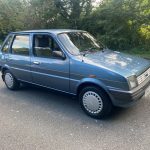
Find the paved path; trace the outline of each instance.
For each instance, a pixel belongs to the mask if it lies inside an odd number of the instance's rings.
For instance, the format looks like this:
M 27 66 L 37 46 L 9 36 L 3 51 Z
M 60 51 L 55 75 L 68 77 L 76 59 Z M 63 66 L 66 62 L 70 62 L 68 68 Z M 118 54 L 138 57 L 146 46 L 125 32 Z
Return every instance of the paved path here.
M 43 89 L 32 88 L 30 87 L 21 89 L 21 90 L 14 92 L 7 90 L 4 84 L 0 78 L 0 150 L 100 150 L 104 149 L 109 150 L 131 150 L 129 149 L 138 150 L 150 150 L 150 96 L 148 96 L 139 101 L 137 105 L 127 109 L 117 109 L 111 117 L 105 120 L 96 120 L 89 117 L 84 114 L 80 108 L 77 101 L 73 98 L 69 97 Z

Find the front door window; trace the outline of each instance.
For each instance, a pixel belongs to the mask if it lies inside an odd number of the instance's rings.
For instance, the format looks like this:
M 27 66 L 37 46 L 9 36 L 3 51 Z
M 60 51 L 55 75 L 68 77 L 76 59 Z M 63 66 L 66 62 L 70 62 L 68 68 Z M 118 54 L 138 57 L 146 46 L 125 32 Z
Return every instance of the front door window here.
M 57 58 L 57 57 L 54 52 L 61 52 L 61 50 L 58 45 L 53 38 L 48 35 L 34 35 L 34 42 L 33 42 L 34 44 L 33 53 L 35 57 L 50 58 Z

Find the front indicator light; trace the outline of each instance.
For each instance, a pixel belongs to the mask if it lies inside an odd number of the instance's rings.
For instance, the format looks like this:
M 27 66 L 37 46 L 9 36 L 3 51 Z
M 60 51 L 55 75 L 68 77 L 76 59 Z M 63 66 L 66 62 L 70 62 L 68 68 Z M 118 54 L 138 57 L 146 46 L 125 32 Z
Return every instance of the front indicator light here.
M 130 89 L 132 89 L 138 86 L 138 83 L 135 75 L 128 77 L 128 82 Z

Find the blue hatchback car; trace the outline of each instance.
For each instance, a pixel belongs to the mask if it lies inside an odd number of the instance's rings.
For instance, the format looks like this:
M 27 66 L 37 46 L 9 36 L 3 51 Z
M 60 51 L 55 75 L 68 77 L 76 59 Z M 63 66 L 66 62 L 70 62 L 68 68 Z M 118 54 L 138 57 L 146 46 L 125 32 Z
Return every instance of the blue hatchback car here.
M 96 118 L 102 118 L 110 114 L 113 106 L 126 107 L 132 105 L 144 95 L 146 90 L 150 90 L 150 61 L 145 59 L 125 54 L 107 49 L 92 36 L 88 32 L 79 30 L 64 30 L 59 29 L 55 30 L 40 30 L 26 31 L 10 33 L 3 44 L 0 51 L 0 63 L 2 75 L 2 78 L 8 88 L 9 89 L 14 90 L 18 89 L 21 83 L 28 83 L 60 91 L 78 96 L 82 109 L 90 116 Z

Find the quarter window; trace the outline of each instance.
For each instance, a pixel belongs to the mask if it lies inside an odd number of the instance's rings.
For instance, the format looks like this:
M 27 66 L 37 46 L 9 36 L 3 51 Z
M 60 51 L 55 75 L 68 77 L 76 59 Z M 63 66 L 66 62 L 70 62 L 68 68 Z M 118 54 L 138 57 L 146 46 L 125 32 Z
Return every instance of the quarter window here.
M 28 56 L 29 54 L 29 35 L 19 35 L 15 37 L 12 47 L 12 53 L 18 55 L 23 55 Z
M 4 53 L 8 53 L 10 45 L 12 41 L 12 35 L 10 36 L 9 37 L 5 43 L 2 49 L 3 54 Z

